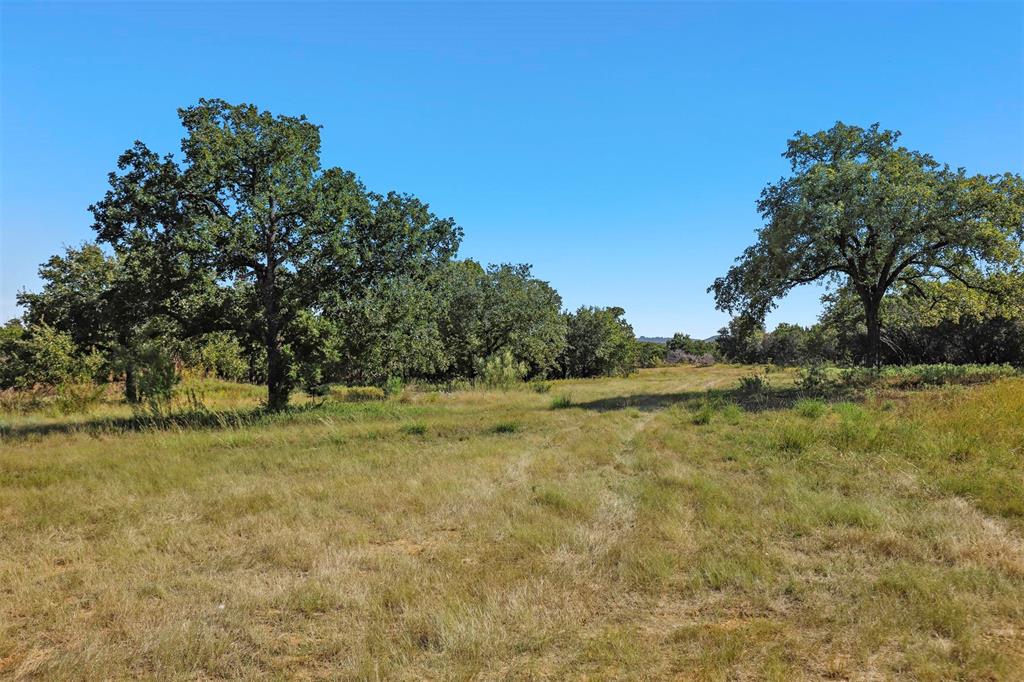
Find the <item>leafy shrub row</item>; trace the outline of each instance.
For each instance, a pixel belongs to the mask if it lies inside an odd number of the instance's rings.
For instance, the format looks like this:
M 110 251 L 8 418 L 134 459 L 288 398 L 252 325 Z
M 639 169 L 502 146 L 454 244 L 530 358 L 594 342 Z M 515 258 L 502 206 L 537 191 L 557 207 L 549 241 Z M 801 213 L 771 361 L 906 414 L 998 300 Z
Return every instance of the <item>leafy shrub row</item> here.
M 878 386 L 887 386 L 897 388 L 910 388 L 949 385 L 970 385 L 990 382 L 998 379 L 1019 375 L 1020 371 L 1009 365 L 949 364 L 927 364 L 908 366 L 892 366 L 881 368 L 829 368 L 819 365 L 813 365 L 800 370 L 796 385 L 801 392 L 810 395 L 819 395 L 843 389 L 855 390 Z

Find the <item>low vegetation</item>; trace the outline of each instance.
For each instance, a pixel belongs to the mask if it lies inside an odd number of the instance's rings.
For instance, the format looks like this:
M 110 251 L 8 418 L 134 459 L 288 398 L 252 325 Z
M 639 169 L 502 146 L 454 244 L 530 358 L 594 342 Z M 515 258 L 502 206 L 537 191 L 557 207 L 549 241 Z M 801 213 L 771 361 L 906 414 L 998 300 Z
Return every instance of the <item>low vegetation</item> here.
M 1024 378 L 986 375 L 985 381 L 906 381 L 892 373 L 840 394 L 806 396 L 796 372 L 719 366 L 647 369 L 632 377 L 551 381 L 551 393 L 470 386 L 453 392 L 409 385 L 385 399 L 357 402 L 299 395 L 286 412 L 256 410 L 263 396 L 259 387 L 186 377 L 165 420 L 134 414 L 113 389 L 75 414 L 4 408 L 0 466 L 0 678 L 325 677 L 339 679 L 453 678 L 742 679 L 1013 679 L 1024 663 Z

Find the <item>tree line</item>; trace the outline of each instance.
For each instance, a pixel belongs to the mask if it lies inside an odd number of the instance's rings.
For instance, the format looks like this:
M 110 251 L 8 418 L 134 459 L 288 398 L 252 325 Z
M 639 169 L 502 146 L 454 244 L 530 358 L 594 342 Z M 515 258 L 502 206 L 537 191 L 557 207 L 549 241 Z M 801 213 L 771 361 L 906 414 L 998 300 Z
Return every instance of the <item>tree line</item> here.
M 436 216 L 425 202 L 408 194 L 370 192 L 351 171 L 320 165 L 320 128 L 303 117 L 277 116 L 247 104 L 235 105 L 219 100 L 202 100 L 178 112 L 184 131 L 181 159 L 156 153 L 138 141 L 120 156 L 104 196 L 90 207 L 96 240 L 54 256 L 40 267 L 41 291 L 18 294 L 25 316 L 7 324 L 0 336 L 0 385 L 55 383 L 77 376 L 123 379 L 127 401 L 136 402 L 175 362 L 198 366 L 224 377 L 266 384 L 268 408 L 281 409 L 297 385 L 309 390 L 334 382 L 380 384 L 393 377 L 441 381 L 478 376 L 488 363 L 507 357 L 520 378 L 628 373 L 641 362 L 641 349 L 621 308 L 584 307 L 573 313 L 564 312 L 559 294 L 523 264 L 484 265 L 456 257 L 463 232 L 453 219 Z
M 638 342 L 620 307 L 585 307 L 566 313 L 558 293 L 523 264 L 485 265 L 457 257 L 463 229 L 451 218 L 438 217 L 415 195 L 371 192 L 352 171 L 320 165 L 320 127 L 303 117 L 277 116 L 251 105 L 202 100 L 178 112 L 184 131 L 181 160 L 137 142 L 119 157 L 104 196 L 90 207 L 96 240 L 51 257 L 40 269 L 41 291 L 18 293 L 25 315 L 0 329 L 0 387 L 59 383 L 82 378 L 123 381 L 126 400 L 134 404 L 173 381 L 178 365 L 196 367 L 225 378 L 266 384 L 268 408 L 283 409 L 296 386 L 312 392 L 332 383 L 381 385 L 390 380 L 454 381 L 495 373 L 520 379 L 623 374 L 664 361 L 867 364 L 922 362 L 1024 362 L 1024 182 L 1018 175 L 972 176 L 898 145 L 899 132 L 837 124 L 826 132 L 796 134 L 786 147 L 792 175 L 764 188 L 758 206 L 766 223 L 732 269 L 709 288 L 719 308 L 735 316 L 713 341 L 698 341 L 679 333 L 665 345 Z M 791 288 L 822 279 L 831 285 L 820 322 L 809 328 L 783 324 L 769 334 L 763 318 Z

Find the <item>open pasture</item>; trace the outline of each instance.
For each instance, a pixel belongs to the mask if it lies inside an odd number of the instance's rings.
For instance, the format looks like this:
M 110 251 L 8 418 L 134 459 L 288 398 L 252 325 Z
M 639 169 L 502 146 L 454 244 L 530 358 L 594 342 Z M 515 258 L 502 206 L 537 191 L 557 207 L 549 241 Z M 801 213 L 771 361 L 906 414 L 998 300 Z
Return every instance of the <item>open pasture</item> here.
M 5 415 L 0 470 L 0 676 L 18 678 L 150 678 L 551 679 L 1008 679 L 1024 668 L 1024 380 L 1008 378 L 980 386 L 884 391 L 847 402 L 739 400 L 734 390 L 750 367 L 647 369 L 630 378 L 553 382 L 549 390 L 414 392 L 383 402 L 310 404 L 233 426 L 213 423 L 137 429 L 112 427 L 119 408 L 102 406 L 92 418 Z M 213 407 L 254 408 L 256 393 L 224 384 L 207 396 Z M 791 373 L 768 374 L 773 391 L 792 383 Z

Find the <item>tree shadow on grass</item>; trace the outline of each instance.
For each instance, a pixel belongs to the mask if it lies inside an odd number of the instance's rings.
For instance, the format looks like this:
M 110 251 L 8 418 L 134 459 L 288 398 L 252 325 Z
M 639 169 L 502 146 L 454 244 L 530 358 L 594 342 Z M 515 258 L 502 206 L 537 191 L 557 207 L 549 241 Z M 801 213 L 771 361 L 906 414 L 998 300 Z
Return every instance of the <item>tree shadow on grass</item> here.
M 747 412 L 757 412 L 789 408 L 806 395 L 793 386 L 784 388 L 773 388 L 755 393 L 738 389 L 715 389 L 659 394 L 636 394 L 610 397 L 586 402 L 576 403 L 572 407 L 602 412 L 631 409 L 647 412 L 662 410 L 675 405 L 690 407 L 709 402 L 736 404 Z

